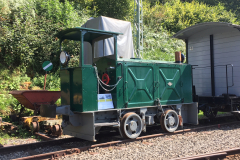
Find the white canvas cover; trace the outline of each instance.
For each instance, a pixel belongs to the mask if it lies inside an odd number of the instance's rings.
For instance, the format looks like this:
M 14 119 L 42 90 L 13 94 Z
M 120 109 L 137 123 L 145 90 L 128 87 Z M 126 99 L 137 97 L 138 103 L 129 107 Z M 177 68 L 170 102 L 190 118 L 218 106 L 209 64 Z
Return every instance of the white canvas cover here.
M 82 27 L 96 29 L 121 33 L 123 33 L 123 35 L 119 35 L 117 38 L 117 51 L 118 57 L 129 59 L 134 57 L 134 53 L 133 42 L 132 34 L 131 23 L 127 21 L 119 20 L 107 17 L 101 16 L 96 18 L 88 20 Z M 114 38 L 107 38 L 109 39 L 102 40 L 95 43 L 95 54 L 94 58 L 96 58 L 104 56 L 113 55 L 114 53 Z M 84 63 L 87 64 L 92 64 L 92 49 L 91 45 L 87 42 L 84 42 Z

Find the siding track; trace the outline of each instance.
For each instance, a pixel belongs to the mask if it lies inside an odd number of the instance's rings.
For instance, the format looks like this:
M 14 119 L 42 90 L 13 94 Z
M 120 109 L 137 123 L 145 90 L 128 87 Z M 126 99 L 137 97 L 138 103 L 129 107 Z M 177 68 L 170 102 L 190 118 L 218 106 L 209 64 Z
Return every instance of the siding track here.
M 60 157 L 82 152 L 91 149 L 98 147 L 106 147 L 113 146 L 124 143 L 139 141 L 143 141 L 144 139 L 148 139 L 167 135 L 180 134 L 182 134 L 186 132 L 197 132 L 197 131 L 210 129 L 216 127 L 220 128 L 222 126 L 232 125 L 235 124 L 239 124 L 239 121 L 235 121 L 233 122 L 225 123 L 206 126 L 193 128 L 189 129 L 179 130 L 173 133 L 164 133 L 148 135 L 139 137 L 136 139 L 130 139 L 113 141 L 86 146 L 77 148 L 70 148 L 47 153 L 39 154 L 35 154 L 31 156 L 16 159 L 16 160 L 20 160 L 41 159 L 55 159 L 60 158 Z M 78 141 L 82 141 L 82 140 L 75 138 L 65 138 L 67 139 L 53 140 L 45 142 L 41 142 L 23 145 L 17 146 L 6 147 L 0 148 L 0 153 L 2 153 L 2 151 L 9 152 L 13 152 L 17 150 L 25 150 L 25 151 L 33 147 L 35 148 L 40 147 L 59 145 L 64 145 L 65 143 Z M 211 154 L 201 155 L 190 157 L 188 158 L 197 159 L 202 159 L 200 158 L 206 159 L 206 157 L 216 157 L 218 153 L 218 155 L 224 157 L 225 155 L 225 158 L 228 154 L 236 153 L 240 150 L 239 149 L 235 151 L 234 148 L 231 152 L 230 149 L 227 153 L 226 151 L 216 152 Z

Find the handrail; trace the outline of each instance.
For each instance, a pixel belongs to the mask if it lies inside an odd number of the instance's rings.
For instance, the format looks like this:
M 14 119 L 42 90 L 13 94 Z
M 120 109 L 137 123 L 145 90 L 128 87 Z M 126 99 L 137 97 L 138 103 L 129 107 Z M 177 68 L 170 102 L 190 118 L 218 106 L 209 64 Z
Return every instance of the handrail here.
M 217 65 L 213 67 L 225 66 L 226 68 L 226 80 L 227 92 L 227 96 L 228 94 L 228 88 L 234 86 L 233 73 L 233 64 L 228 64 L 224 65 Z M 232 70 L 232 85 L 228 85 L 228 66 L 231 66 Z M 201 68 L 209 68 L 212 66 L 198 67 L 194 67 L 199 65 L 192 65 L 192 69 L 194 69 L 198 68 L 196 69 Z

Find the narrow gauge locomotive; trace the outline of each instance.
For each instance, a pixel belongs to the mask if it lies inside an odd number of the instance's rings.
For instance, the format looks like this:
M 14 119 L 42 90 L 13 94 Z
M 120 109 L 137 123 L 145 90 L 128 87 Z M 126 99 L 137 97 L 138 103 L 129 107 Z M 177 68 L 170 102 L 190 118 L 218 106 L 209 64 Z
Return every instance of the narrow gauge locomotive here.
M 194 101 L 199 103 L 199 109 L 203 111 L 205 116 L 212 118 L 216 116 L 218 111 L 225 112 L 232 112 L 240 121 L 240 83 L 239 78 L 240 76 L 239 71 L 240 67 L 239 63 L 240 57 L 239 53 L 240 47 L 239 43 L 240 37 L 240 26 L 232 24 L 220 22 L 208 22 L 194 25 L 187 28 L 176 33 L 173 37 L 185 40 L 186 44 L 187 62 L 193 66 Z
M 127 45 L 129 42 L 120 49 L 119 44 L 124 42 L 120 41 L 126 39 L 130 35 L 126 31 L 124 35 L 120 33 L 80 27 L 76 27 L 61 31 L 56 35 L 60 40 L 60 44 L 65 40 L 72 40 L 77 41 L 81 44 L 80 55 L 80 62 L 79 67 L 68 68 L 67 63 L 69 59 L 69 54 L 62 50 L 60 55 L 61 67 L 60 75 L 61 81 L 61 105 L 55 109 L 56 113 L 63 115 L 63 133 L 91 141 L 96 141 L 95 136 L 102 126 L 113 127 L 118 128 L 122 137 L 133 139 L 138 137 L 142 131 L 146 132 L 146 125 L 160 124 L 162 129 L 167 132 L 174 132 L 178 127 L 184 123 L 198 124 L 198 104 L 193 102 L 192 93 L 192 70 L 191 65 L 187 64 L 150 60 L 142 60 L 138 58 L 128 58 L 124 51 L 128 50 Z M 110 19 L 107 24 L 109 29 L 119 27 L 126 26 L 124 21 L 119 21 Z M 86 57 L 91 55 L 91 62 L 87 62 Z M 96 56 L 98 52 L 103 52 L 102 56 Z M 106 22 L 107 17 L 100 17 Z M 105 54 L 107 50 L 111 54 Z M 48 112 L 52 112 L 48 106 Z M 44 110 L 43 106 L 40 110 Z M 118 51 L 121 52 L 119 56 Z

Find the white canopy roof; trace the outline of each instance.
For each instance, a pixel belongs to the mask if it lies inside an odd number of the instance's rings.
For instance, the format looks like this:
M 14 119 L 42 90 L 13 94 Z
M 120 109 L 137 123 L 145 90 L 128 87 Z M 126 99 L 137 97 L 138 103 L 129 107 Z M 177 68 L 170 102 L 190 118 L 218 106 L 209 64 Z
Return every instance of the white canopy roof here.
M 134 53 L 133 42 L 132 34 L 131 23 L 127 21 L 119 20 L 107 17 L 101 16 L 100 17 L 94 18 L 87 21 L 82 27 L 97 29 L 106 31 L 110 31 L 114 32 L 123 33 L 123 35 L 119 35 L 117 39 L 117 47 L 118 57 L 129 59 L 133 57 L 134 57 Z M 114 38 L 110 38 L 108 39 L 102 40 L 96 43 L 95 44 L 95 48 L 94 55 L 95 53 L 95 58 L 104 56 L 113 55 L 114 53 Z M 91 52 L 92 54 L 92 48 L 90 44 L 86 42 L 85 41 L 84 47 L 84 51 L 85 51 L 84 55 L 84 59 L 85 63 L 89 64 L 92 63 L 92 55 L 88 53 Z
M 178 32 L 174 35 L 173 34 L 173 38 L 183 39 L 187 39 L 191 36 L 197 33 L 202 32 L 206 33 L 209 32 L 209 34 L 213 34 L 215 32 L 220 32 L 221 30 L 232 29 L 236 28 L 236 29 L 240 30 L 240 25 L 238 25 L 222 22 L 208 22 L 204 23 L 200 23 L 189 27 Z

